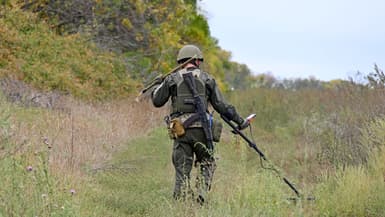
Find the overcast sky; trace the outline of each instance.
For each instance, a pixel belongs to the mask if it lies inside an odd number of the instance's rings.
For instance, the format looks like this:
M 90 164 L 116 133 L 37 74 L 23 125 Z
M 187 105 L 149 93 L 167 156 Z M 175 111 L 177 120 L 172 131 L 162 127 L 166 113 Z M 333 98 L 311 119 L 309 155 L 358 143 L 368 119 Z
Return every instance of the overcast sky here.
M 359 71 L 366 74 L 373 71 L 374 62 L 383 70 L 385 66 L 385 0 L 235 0 L 201 0 L 199 4 L 208 19 L 212 36 L 219 40 L 219 45 L 232 53 L 232 60 L 246 64 L 255 74 L 271 72 L 275 76 L 279 78 L 306 78 L 313 76 L 320 80 L 346 79 Z

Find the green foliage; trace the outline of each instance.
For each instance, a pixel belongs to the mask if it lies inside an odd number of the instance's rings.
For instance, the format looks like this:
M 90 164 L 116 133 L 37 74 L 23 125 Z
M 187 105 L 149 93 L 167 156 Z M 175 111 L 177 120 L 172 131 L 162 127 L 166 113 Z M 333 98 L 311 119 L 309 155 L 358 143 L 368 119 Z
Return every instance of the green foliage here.
M 368 157 L 368 153 L 374 145 L 368 146 L 361 141 L 361 135 L 366 132 L 368 141 L 371 136 L 373 142 L 379 138 L 373 137 L 373 133 L 380 136 L 381 127 L 377 131 L 372 128 L 367 129 L 369 123 L 384 115 L 385 107 L 381 102 L 384 96 L 383 89 L 371 89 L 358 84 L 350 83 L 342 83 L 332 89 L 300 89 L 296 91 L 290 91 L 283 89 L 272 89 L 258 88 L 242 91 L 235 91 L 230 93 L 230 101 L 234 103 L 242 115 L 247 115 L 251 113 L 256 113 L 257 117 L 253 124 L 258 128 L 266 132 L 272 133 L 278 138 L 288 138 L 287 135 L 295 135 L 298 141 L 304 141 L 318 148 L 317 160 L 323 164 L 331 164 L 337 167 L 342 167 L 349 164 L 360 164 L 365 163 Z
M 82 210 L 90 216 L 211 216 L 284 216 L 289 213 L 300 212 L 300 207 L 292 206 L 285 198 L 287 193 L 279 178 L 270 173 L 256 170 L 257 166 L 246 168 L 247 161 L 239 162 L 238 156 L 234 154 L 234 145 L 217 146 L 217 153 L 222 156 L 224 160 L 218 160 L 218 167 L 215 174 L 213 189 L 208 196 L 208 202 L 204 207 L 200 207 L 194 200 L 182 202 L 176 202 L 172 197 L 174 173 L 169 156 L 172 150 L 171 142 L 168 138 L 165 129 L 161 128 L 156 130 L 146 137 L 134 140 L 127 144 L 126 150 L 116 155 L 110 164 L 96 174 L 97 184 L 93 186 L 94 192 L 87 202 L 82 202 L 87 204 L 91 203 L 90 208 L 99 207 L 92 210 Z M 192 182 L 197 171 L 194 167 Z M 243 152 L 251 151 L 244 146 Z
M 290 114 L 288 108 L 290 101 L 289 101 L 291 93 L 276 89 L 268 90 L 270 89 L 250 89 L 243 91 L 236 91 L 232 92 L 231 97 L 229 101 L 233 102 L 236 106 L 240 113 L 245 116 L 249 114 L 254 113 L 257 115 L 257 119 L 255 123 L 256 126 L 261 129 L 272 132 L 277 126 L 282 127 L 286 126 L 290 118 Z
M 318 80 L 312 76 L 308 78 L 304 78 L 286 79 L 281 80 L 274 77 L 270 72 L 266 74 L 260 74 L 253 76 L 248 76 L 249 84 L 247 87 L 262 88 L 274 88 L 283 89 L 291 91 L 296 91 L 306 89 L 315 89 L 332 88 L 339 84 L 341 84 L 344 82 L 341 80 L 337 80 L 330 82 L 326 82 Z
M 250 88 L 254 82 L 255 80 L 251 75 L 250 69 L 244 64 L 239 64 L 235 62 L 229 62 L 227 67 L 225 67 L 225 72 L 229 72 L 229 73 L 225 73 L 225 80 L 228 82 L 232 89 L 244 90 Z M 235 73 L 230 73 L 232 72 L 234 72 Z
M 208 24 L 205 18 L 201 15 L 197 15 L 193 16 L 190 22 L 190 24 L 185 31 L 187 31 L 185 33 L 186 37 L 191 38 L 190 40 L 203 41 L 208 40 L 206 39 L 210 37 L 210 32 Z
M 0 6 L 7 6 L 8 5 L 9 6 L 10 5 L 10 1 L 8 0 L 0 0 Z
M 385 187 L 383 178 L 384 170 L 372 173 L 368 172 L 374 168 L 384 168 L 384 152 L 380 153 L 380 154 L 371 156 L 370 164 L 374 167 L 365 168 L 361 166 L 355 167 L 350 167 L 337 172 L 335 176 L 325 175 L 321 183 L 317 189 L 317 208 L 320 216 L 382 216 L 385 211 L 383 204 L 385 203 Z
M 103 99 L 129 95 L 134 91 L 135 83 L 127 73 L 125 64 L 118 56 L 111 53 L 101 52 L 85 40 L 77 35 L 59 36 L 49 30 L 46 24 L 42 22 L 32 14 L 23 12 L 18 9 L 12 9 L 5 18 L 0 19 L 0 38 L 5 43 L 1 43 L 0 48 L 6 55 L 0 56 L 1 74 L 5 76 L 17 77 L 42 89 L 55 90 L 59 90 L 63 92 L 68 92 L 78 97 L 92 99 Z
M 284 159 L 292 164 L 286 167 L 286 171 L 294 171 L 288 174 L 295 174 L 298 170 L 303 171 L 299 176 L 307 176 L 311 180 L 307 184 L 314 183 L 315 189 L 316 206 L 309 212 L 310 216 L 382 216 L 384 212 L 383 206 L 385 197 L 384 190 L 384 157 L 383 146 L 385 139 L 383 117 L 385 111 L 382 102 L 384 97 L 382 88 L 367 88 L 361 85 L 350 82 L 341 82 L 330 89 L 302 89 L 295 91 L 283 91 L 272 89 L 256 89 L 244 91 L 235 91 L 230 94 L 231 100 L 243 115 L 256 112 L 257 117 L 253 124 L 256 129 L 259 143 L 269 141 L 270 145 L 267 151 L 274 150 L 272 158 L 279 160 Z M 298 150 L 293 150 L 294 146 Z M 312 174 L 315 178 L 311 179 Z
M 367 123 L 367 125 L 363 130 L 362 136 L 360 140 L 362 144 L 366 146 L 367 148 L 371 150 L 375 149 L 375 150 L 379 149 L 383 149 L 385 144 L 385 121 L 384 117 L 380 116 L 374 120 Z
M 230 54 L 219 47 L 216 39 L 212 38 L 206 18 L 197 12 L 196 1 L 181 1 L 177 0 L 157 1 L 147 1 L 121 0 L 117 1 L 97 0 L 89 0 L 51 1 L 40 0 L 36 1 L 25 1 L 23 8 L 37 12 L 43 18 L 47 19 L 57 32 L 63 35 L 80 33 L 92 39 L 99 47 L 119 53 L 123 53 L 131 76 L 147 81 L 154 71 L 160 73 L 166 73 L 176 66 L 175 56 L 178 50 L 185 44 L 196 44 L 203 50 L 205 58 L 205 69 L 216 77 L 221 88 L 226 88 L 225 80 L 233 86 L 244 88 L 248 85 L 250 71 L 246 66 L 230 61 Z M 122 86 L 125 84 L 117 84 Z

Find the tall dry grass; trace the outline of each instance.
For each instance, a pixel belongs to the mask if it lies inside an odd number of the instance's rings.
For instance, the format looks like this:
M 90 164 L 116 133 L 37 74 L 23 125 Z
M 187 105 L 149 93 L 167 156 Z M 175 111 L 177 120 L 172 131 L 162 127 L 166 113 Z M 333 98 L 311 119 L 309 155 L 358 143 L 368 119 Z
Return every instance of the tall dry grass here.
M 63 100 L 61 109 L 24 108 L 19 106 L 13 106 L 11 117 L 11 133 L 13 142 L 19 146 L 21 150 L 31 150 L 36 152 L 47 147 L 50 151 L 50 156 L 49 163 L 52 170 L 58 172 L 65 172 L 69 174 L 81 174 L 83 169 L 98 170 L 103 169 L 104 162 L 110 158 L 111 154 L 117 151 L 127 141 L 137 136 L 145 134 L 152 128 L 161 124 L 162 117 L 166 113 L 165 109 L 155 109 L 149 101 L 137 103 L 132 97 L 125 100 L 97 103 L 88 103 L 80 102 L 68 97 Z

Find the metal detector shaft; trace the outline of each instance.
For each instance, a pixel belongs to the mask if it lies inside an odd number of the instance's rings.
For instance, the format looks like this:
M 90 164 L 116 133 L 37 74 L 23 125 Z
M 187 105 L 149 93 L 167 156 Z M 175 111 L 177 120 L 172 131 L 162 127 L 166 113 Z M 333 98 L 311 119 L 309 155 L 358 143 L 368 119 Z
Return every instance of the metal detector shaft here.
M 232 128 L 235 133 L 239 135 L 247 142 L 249 146 L 255 150 L 260 156 L 263 160 L 268 161 L 267 159 L 261 150 L 260 151 L 256 144 L 249 139 L 243 132 L 238 129 L 238 127 L 233 124 L 229 119 L 222 115 L 221 114 L 221 118 Z M 299 196 L 300 198 L 300 193 L 288 179 L 284 177 L 281 177 L 286 184 L 294 191 L 298 198 Z

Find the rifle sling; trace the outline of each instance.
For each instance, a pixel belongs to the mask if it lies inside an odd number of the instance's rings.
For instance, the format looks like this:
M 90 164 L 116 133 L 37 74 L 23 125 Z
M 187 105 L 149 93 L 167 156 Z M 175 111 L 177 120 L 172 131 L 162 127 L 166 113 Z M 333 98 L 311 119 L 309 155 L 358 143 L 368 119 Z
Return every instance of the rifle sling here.
M 200 120 L 200 115 L 197 113 L 195 113 L 188 118 L 188 119 L 183 122 L 183 127 L 186 128 L 190 127 L 193 123 L 199 120 Z

